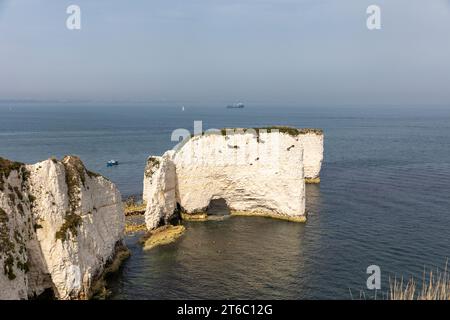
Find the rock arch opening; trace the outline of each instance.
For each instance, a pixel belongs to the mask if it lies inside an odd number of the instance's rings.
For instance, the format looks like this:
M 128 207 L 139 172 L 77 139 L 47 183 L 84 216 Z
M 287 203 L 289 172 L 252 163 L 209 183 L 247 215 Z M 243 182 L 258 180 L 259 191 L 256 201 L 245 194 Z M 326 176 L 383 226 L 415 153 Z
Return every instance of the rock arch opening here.
M 227 203 L 225 199 L 221 198 L 217 198 L 219 199 L 212 199 L 209 204 L 206 210 L 207 215 L 210 216 L 217 216 L 230 215 L 230 210 Z

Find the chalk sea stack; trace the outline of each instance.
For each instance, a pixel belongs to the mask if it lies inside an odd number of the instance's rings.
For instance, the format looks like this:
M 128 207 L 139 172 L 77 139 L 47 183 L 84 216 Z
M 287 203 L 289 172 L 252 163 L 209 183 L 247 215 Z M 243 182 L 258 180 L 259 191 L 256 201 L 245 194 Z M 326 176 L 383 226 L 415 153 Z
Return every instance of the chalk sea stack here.
M 147 228 L 151 230 L 168 223 L 178 215 L 186 218 L 205 217 L 207 209 L 211 201 L 220 199 L 225 201 L 232 215 L 248 215 L 263 216 L 301 222 L 305 221 L 305 178 L 318 181 L 323 157 L 323 132 L 318 129 L 301 129 L 286 127 L 272 127 L 251 129 L 223 129 L 217 132 L 209 132 L 186 139 L 173 150 L 167 151 L 162 157 L 152 156 L 148 158 L 144 176 L 144 189 L 143 198 L 147 203 L 145 217 Z

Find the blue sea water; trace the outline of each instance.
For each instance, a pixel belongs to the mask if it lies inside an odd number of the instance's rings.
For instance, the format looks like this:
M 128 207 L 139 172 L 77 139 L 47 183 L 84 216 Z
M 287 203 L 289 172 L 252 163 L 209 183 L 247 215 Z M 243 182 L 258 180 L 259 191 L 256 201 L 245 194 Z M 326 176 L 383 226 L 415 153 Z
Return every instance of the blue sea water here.
M 390 277 L 413 275 L 420 278 L 425 267 L 443 267 L 450 253 L 450 107 L 287 107 L 250 105 L 243 109 L 227 109 L 223 106 L 186 106 L 183 112 L 180 106 L 168 105 L 101 106 L 75 105 L 0 104 L 0 156 L 20 161 L 31 163 L 53 156 L 60 158 L 67 154 L 79 155 L 89 169 L 105 175 L 117 184 L 124 197 L 141 193 L 144 166 L 148 155 L 161 154 L 176 144 L 169 139 L 173 129 L 186 128 L 192 132 L 194 120 L 203 120 L 203 129 L 229 127 L 250 127 L 276 125 L 323 128 L 325 133 L 325 158 L 321 174 L 321 185 L 307 185 L 307 209 L 310 217 L 305 225 L 262 218 L 234 217 L 201 223 L 185 223 L 188 232 L 175 243 L 146 252 L 137 243 L 137 235 L 125 239 L 132 252 L 132 256 L 110 283 L 114 299 L 225 298 L 329 299 L 359 297 L 361 289 L 368 295 L 374 295 L 366 287 L 366 268 L 373 264 L 380 266 L 382 277 L 382 291 L 387 292 Z M 116 167 L 105 167 L 109 159 L 117 159 L 121 164 Z

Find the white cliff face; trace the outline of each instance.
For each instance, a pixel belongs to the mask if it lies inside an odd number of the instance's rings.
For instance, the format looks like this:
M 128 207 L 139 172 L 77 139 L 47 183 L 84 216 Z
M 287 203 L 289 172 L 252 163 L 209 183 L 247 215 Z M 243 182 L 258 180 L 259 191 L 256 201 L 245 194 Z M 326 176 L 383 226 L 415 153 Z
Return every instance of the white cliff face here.
M 308 161 L 308 172 L 311 177 L 318 177 L 322 160 L 323 136 L 321 132 L 311 131 L 304 132 L 291 128 L 289 132 L 284 132 L 261 130 L 250 130 L 230 131 L 226 134 L 220 133 L 195 136 L 178 146 L 176 152 L 165 157 L 166 165 L 155 169 L 148 163 L 146 172 L 156 172 L 151 176 L 144 177 L 144 198 L 147 202 L 146 218 L 148 230 L 162 224 L 160 216 L 167 221 L 178 204 L 183 213 L 188 214 L 205 213 L 212 200 L 224 199 L 232 214 L 259 215 L 275 217 L 303 222 L 305 215 L 304 161 Z M 165 190 L 171 190 L 175 182 L 176 199 Z M 170 188 L 166 188 L 168 184 L 167 176 L 170 176 Z M 303 152 L 311 152 L 306 158 Z M 176 170 L 173 174 L 171 162 Z
M 27 273 L 28 263 L 26 242 L 33 237 L 32 224 L 28 219 L 30 215 L 30 209 L 28 205 L 16 206 L 16 198 L 27 196 L 22 194 L 22 177 L 26 171 L 21 170 L 20 164 L 7 161 L 0 157 L 0 299 L 26 299 L 28 292 L 28 282 Z M 4 175 L 8 175 L 7 179 Z
M 316 132 L 309 132 L 298 136 L 304 151 L 303 155 L 304 173 L 306 179 L 315 179 L 319 178 L 322 164 L 323 160 L 324 146 L 324 138 L 323 134 Z
M 152 194 L 153 192 L 152 188 L 156 187 L 156 177 L 155 172 L 157 172 L 160 168 L 160 164 L 162 157 L 158 156 L 149 156 L 147 160 L 147 161 L 144 174 L 143 189 L 143 203 L 147 203 L 149 199 L 149 194 Z
M 145 218 L 146 225 L 149 230 L 156 228 L 160 225 L 165 224 L 170 220 L 176 207 L 176 179 L 175 166 L 172 160 L 174 152 L 172 151 L 168 151 L 161 157 L 150 157 L 147 164 L 146 171 L 147 184 L 145 190 L 146 197 L 145 200 L 147 203 Z
M 49 160 L 32 165 L 20 165 L 3 176 L 4 185 L 0 192 L 0 205 L 3 215 L 3 219 L 8 221 L 6 229 L 2 223 L 2 239 L 5 234 L 13 242 L 21 237 L 22 243 L 10 246 L 15 261 L 26 261 L 25 272 L 14 266 L 12 272 L 16 278 L 0 273 L 0 299 L 11 299 L 32 297 L 40 294 L 46 289 L 52 289 L 56 297 L 62 299 L 81 299 L 90 297 L 92 286 L 102 273 L 105 267 L 114 256 L 121 244 L 125 224 L 120 194 L 114 184 L 102 177 L 86 170 L 80 160 L 75 157 L 66 157 L 63 161 Z M 5 257 L 10 253 L 0 252 L 0 265 L 5 263 Z M 15 189 L 19 190 L 14 199 L 11 195 Z M 15 282 L 23 284 L 18 286 Z
M 261 133 L 257 136 L 251 133 L 240 133 L 227 136 L 219 134 L 213 134 L 191 138 L 174 156 L 177 176 L 178 202 L 187 214 L 205 212 L 212 199 L 224 199 L 231 211 L 242 212 L 249 212 L 287 216 L 303 216 L 305 212 L 305 204 L 302 156 L 303 150 L 295 137 L 279 133 Z

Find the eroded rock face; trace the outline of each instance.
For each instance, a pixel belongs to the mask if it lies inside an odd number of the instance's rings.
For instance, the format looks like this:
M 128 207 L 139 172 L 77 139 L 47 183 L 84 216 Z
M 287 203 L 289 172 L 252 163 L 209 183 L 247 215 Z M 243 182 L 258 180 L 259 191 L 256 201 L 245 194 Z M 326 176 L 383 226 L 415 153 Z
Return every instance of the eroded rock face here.
M 171 219 L 176 206 L 176 177 L 175 166 L 172 159 L 174 152 L 172 151 L 168 151 L 161 157 L 150 157 L 147 163 L 146 172 L 146 178 L 147 182 L 144 189 L 146 195 L 144 200 L 147 204 L 145 217 L 146 227 L 150 230 L 165 224 Z
M 34 222 L 31 218 L 31 202 L 29 196 L 26 192 L 26 182 L 30 175 L 23 164 L 0 158 L 0 299 L 27 299 L 30 285 L 28 277 L 31 262 L 28 258 L 28 244 L 35 242 Z M 45 282 L 44 275 L 41 282 Z
M 192 215 L 205 213 L 211 201 L 217 199 L 224 199 L 232 214 L 258 215 L 275 217 L 298 221 L 304 220 L 305 212 L 304 161 L 308 161 L 308 173 L 312 178 L 319 175 L 322 158 L 323 138 L 321 131 L 302 131 L 290 128 L 286 131 L 268 130 L 234 130 L 192 137 L 179 146 L 173 154 L 163 156 L 164 160 L 160 159 L 159 168 L 154 170 L 148 163 L 146 172 L 155 172 L 150 178 L 147 174 L 145 180 L 144 198 L 147 202 L 146 218 L 148 230 L 163 224 L 162 217 L 167 221 L 178 205 L 183 215 Z M 304 157 L 304 148 L 311 148 L 311 155 Z M 172 189 L 174 182 L 176 191 L 174 200 Z M 170 189 L 170 197 L 166 191 Z
M 318 132 L 307 132 L 309 133 L 302 134 L 298 136 L 299 141 L 304 149 L 303 158 L 304 171 L 305 179 L 312 180 L 320 178 L 320 172 L 323 160 L 324 148 L 324 137 L 322 133 Z
M 215 134 L 193 137 L 175 153 L 173 160 L 176 166 L 178 196 L 177 200 L 185 213 L 192 214 L 205 212 L 212 199 L 224 199 L 231 211 L 293 216 L 304 216 L 304 188 L 302 156 L 303 150 L 296 138 L 289 135 L 278 133 L 261 133 L 257 136 L 251 133 L 238 133 L 226 136 Z
M 0 160 L 1 168 L 10 168 L 0 171 L 0 225 L 1 241 L 7 243 L 6 247 L 0 246 L 0 266 L 6 266 L 4 270 L 0 270 L 0 299 L 24 299 L 38 295 L 47 289 L 51 289 L 57 299 L 81 299 L 90 297 L 94 283 L 99 279 L 105 267 L 110 263 L 121 246 L 125 224 L 120 194 L 115 185 L 102 176 L 87 171 L 78 157 L 65 157 L 63 161 L 49 160 L 32 165 L 26 165 Z

